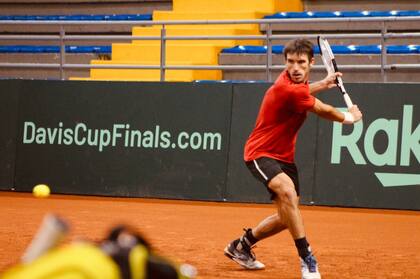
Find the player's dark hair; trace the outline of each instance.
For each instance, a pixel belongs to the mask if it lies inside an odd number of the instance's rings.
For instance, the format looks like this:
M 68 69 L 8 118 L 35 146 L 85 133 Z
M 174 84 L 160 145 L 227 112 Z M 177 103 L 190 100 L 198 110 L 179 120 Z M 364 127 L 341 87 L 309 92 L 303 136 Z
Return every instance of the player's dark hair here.
M 309 40 L 305 39 L 294 39 L 296 40 L 289 41 L 286 45 L 283 51 L 284 57 L 287 58 L 287 53 L 294 54 L 299 54 L 297 55 L 306 54 L 308 57 L 309 61 L 313 58 L 314 54 L 313 49 L 313 45 Z

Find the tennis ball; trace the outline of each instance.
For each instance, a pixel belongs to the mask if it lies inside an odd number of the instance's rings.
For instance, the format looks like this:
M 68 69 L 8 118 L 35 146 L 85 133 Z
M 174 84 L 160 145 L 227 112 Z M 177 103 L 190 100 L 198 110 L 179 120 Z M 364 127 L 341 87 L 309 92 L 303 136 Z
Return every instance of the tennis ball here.
M 33 195 L 38 198 L 45 198 L 49 196 L 50 194 L 50 189 L 47 185 L 43 184 L 37 184 L 33 189 Z

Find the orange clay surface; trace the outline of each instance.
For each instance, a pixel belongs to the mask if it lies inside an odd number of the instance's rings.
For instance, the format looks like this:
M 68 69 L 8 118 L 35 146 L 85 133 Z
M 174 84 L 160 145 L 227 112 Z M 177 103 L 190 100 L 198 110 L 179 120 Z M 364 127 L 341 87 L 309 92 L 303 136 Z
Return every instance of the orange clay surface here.
M 44 215 L 50 212 L 58 214 L 69 222 L 72 229 L 67 241 L 82 238 L 99 241 L 113 224 L 125 223 L 135 227 L 145 235 L 159 253 L 178 262 L 185 262 L 196 266 L 199 272 L 199 278 L 230 278 L 234 279 L 261 278 L 301 278 L 297 254 L 290 236 L 287 231 L 260 242 L 255 249 L 258 259 L 267 265 L 264 271 L 249 271 L 242 269 L 223 255 L 223 249 L 227 243 L 242 234 L 242 228 L 255 226 L 260 220 L 274 212 L 272 205 L 237 204 L 160 200 L 129 198 L 111 198 L 58 195 L 53 195 L 46 199 L 35 198 L 25 193 L 0 192 L 0 271 L 17 262 L 36 231 Z M 318 259 L 323 278 L 396 278 L 413 279 L 420 278 L 420 212 L 404 211 L 330 208 L 315 207 L 301 207 L 308 238 Z

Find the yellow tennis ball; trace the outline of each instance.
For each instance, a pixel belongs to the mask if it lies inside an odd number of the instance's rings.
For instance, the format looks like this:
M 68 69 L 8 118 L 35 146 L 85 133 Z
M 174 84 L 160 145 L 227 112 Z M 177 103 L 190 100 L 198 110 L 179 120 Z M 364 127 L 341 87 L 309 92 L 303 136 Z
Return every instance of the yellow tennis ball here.
M 38 198 L 45 198 L 49 196 L 50 194 L 50 189 L 47 185 L 43 184 L 37 184 L 33 189 L 33 195 Z

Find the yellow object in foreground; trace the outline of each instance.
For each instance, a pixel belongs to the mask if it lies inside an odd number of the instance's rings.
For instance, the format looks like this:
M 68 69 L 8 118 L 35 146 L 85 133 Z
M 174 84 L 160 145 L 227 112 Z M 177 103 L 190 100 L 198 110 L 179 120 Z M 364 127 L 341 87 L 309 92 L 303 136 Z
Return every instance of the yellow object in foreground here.
M 0 276 L 1 279 L 26 279 L 30 278 L 35 279 L 83 279 L 90 278 L 95 279 L 99 278 L 104 279 L 117 279 L 121 278 L 119 268 L 110 257 L 106 255 L 99 249 L 93 245 L 86 243 L 68 245 L 54 249 L 29 264 L 19 264 L 13 267 Z
M 49 196 L 50 194 L 50 189 L 47 185 L 43 184 L 37 184 L 33 189 L 33 195 L 38 198 L 45 198 Z

